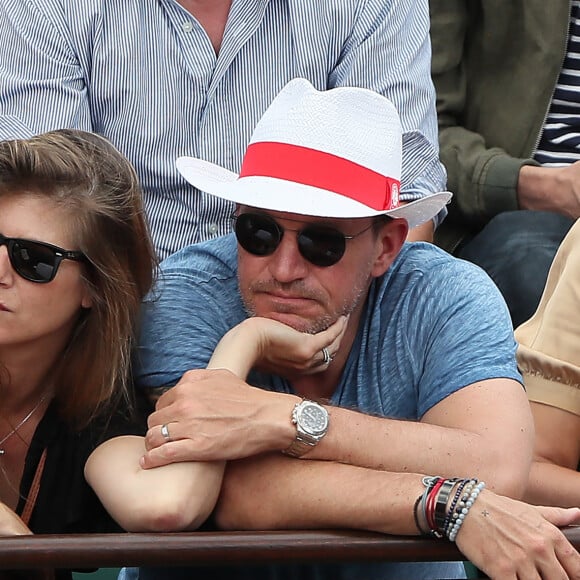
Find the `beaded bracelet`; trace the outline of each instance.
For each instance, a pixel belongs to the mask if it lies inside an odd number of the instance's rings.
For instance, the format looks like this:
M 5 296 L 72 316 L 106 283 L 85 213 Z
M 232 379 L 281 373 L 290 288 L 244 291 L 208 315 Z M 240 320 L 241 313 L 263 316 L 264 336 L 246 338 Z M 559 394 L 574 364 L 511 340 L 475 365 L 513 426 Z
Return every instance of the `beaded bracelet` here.
M 449 479 L 437 476 L 433 477 L 424 477 L 422 481 L 425 486 L 423 494 L 418 497 L 413 506 L 413 515 L 416 527 L 421 534 L 434 536 L 438 538 L 446 538 L 451 541 L 455 541 L 460 528 L 471 507 L 485 486 L 485 482 L 480 482 L 476 479 L 459 479 L 455 478 Z M 422 528 L 419 516 L 419 509 L 428 528 L 427 532 Z M 453 498 L 448 509 L 449 500 L 454 489 L 455 491 Z
M 448 512 L 449 517 L 447 523 L 447 525 L 444 531 L 445 536 L 448 537 L 452 527 L 461 513 L 462 509 L 465 508 L 467 502 L 474 487 L 478 483 L 478 479 L 471 479 L 466 481 L 466 483 L 462 491 L 458 502 L 453 511 Z
M 465 487 L 470 480 L 465 479 L 463 480 L 459 480 L 454 496 L 446 515 L 445 519 L 443 523 L 442 529 L 445 530 L 447 529 L 449 522 L 461 495 Z
M 445 534 L 450 541 L 454 542 L 461 527 L 466 517 L 477 498 L 485 486 L 485 482 L 480 482 L 473 486 L 469 487 L 469 491 L 466 489 L 461 499 L 458 503 L 445 530 Z

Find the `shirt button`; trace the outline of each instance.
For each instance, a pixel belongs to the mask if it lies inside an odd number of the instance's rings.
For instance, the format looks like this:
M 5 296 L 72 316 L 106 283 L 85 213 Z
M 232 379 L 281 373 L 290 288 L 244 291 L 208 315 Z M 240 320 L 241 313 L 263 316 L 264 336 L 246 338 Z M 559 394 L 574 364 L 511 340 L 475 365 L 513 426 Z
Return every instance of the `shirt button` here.
M 213 236 L 214 236 L 217 234 L 218 230 L 218 225 L 214 223 L 213 223 L 209 225 L 207 229 L 209 234 Z
M 193 28 L 193 26 L 192 22 L 188 21 L 182 23 L 182 30 L 187 33 L 191 32 Z

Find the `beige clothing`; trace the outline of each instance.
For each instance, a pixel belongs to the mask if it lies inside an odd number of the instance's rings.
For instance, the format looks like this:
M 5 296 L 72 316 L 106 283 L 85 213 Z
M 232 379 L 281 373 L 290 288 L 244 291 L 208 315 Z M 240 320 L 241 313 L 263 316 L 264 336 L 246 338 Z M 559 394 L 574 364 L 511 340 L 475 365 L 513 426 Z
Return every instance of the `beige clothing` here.
M 546 286 L 537 310 L 532 318 L 516 329 L 516 339 L 519 343 L 517 354 L 518 364 L 523 375 L 526 388 L 530 400 L 550 405 L 580 415 L 580 219 L 571 229 L 559 249 L 550 270 Z

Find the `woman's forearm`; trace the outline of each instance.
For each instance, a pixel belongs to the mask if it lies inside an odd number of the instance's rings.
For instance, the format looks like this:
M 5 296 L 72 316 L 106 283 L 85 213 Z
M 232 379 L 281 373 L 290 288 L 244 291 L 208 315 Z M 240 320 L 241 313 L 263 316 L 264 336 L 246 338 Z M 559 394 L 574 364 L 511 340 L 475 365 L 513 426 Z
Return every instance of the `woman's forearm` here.
M 572 469 L 551 463 L 546 462 L 534 461 L 531 468 L 529 484 L 525 496 L 525 500 L 536 505 L 553 505 L 563 507 L 580 507 L 580 473 Z
M 107 510 L 120 526 L 129 531 L 178 531 L 196 528 L 204 522 L 214 508 L 220 489 L 224 466 L 222 462 L 182 462 L 151 469 L 142 469 L 139 462 L 145 451 L 144 438 L 135 436 L 124 436 L 114 438 L 100 445 L 90 456 L 85 467 L 85 477 Z

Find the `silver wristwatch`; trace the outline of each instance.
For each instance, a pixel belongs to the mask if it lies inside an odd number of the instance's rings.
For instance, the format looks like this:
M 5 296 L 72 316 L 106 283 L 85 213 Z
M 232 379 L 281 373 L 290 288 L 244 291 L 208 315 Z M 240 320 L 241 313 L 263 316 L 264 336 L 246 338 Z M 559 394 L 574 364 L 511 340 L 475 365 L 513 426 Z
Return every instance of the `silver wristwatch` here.
M 315 402 L 308 400 L 303 400 L 295 405 L 291 417 L 292 423 L 296 425 L 296 438 L 288 448 L 283 451 L 284 454 L 298 458 L 317 445 L 327 432 L 329 423 L 329 418 L 328 411 L 321 405 Z

